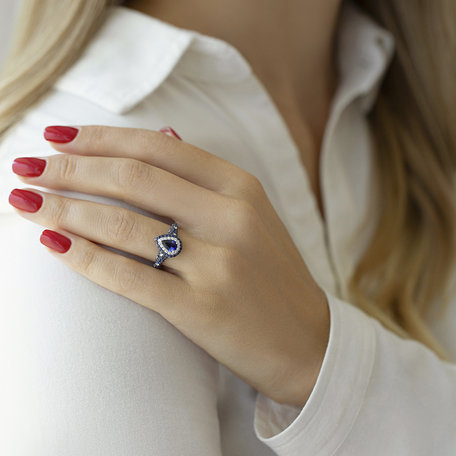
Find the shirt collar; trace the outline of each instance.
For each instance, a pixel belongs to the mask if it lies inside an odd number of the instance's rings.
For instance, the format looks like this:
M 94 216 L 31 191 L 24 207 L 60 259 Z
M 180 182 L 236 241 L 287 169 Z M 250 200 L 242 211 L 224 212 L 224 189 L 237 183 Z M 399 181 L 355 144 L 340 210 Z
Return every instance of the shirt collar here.
M 364 13 L 352 2 L 347 2 L 342 9 L 338 34 L 339 87 L 336 96 L 335 104 L 344 105 L 357 98 L 362 111 L 366 113 L 371 109 L 377 97 L 385 73 L 393 56 L 395 48 L 394 36 L 386 29 L 377 24 L 371 17 Z
M 124 114 L 153 92 L 174 70 L 192 79 L 215 83 L 233 83 L 241 81 L 251 75 L 252 69 L 241 53 L 226 41 L 191 30 L 182 28 L 122 6 L 111 6 L 107 18 L 75 64 L 59 78 L 55 85 L 57 89 L 85 98 L 113 113 Z M 383 75 L 394 51 L 394 41 L 391 34 L 349 2 L 344 5 L 341 17 L 338 40 L 339 84 L 338 96 L 343 102 L 359 97 L 362 110 L 366 112 L 373 106 Z

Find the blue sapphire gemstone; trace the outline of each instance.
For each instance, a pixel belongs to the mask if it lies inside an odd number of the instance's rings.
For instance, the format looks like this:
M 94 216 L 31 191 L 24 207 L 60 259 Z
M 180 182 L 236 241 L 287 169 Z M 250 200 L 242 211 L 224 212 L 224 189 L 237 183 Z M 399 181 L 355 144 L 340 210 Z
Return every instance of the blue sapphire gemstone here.
M 166 240 L 162 243 L 169 252 L 173 252 L 177 249 L 177 245 L 176 241 L 172 240 Z

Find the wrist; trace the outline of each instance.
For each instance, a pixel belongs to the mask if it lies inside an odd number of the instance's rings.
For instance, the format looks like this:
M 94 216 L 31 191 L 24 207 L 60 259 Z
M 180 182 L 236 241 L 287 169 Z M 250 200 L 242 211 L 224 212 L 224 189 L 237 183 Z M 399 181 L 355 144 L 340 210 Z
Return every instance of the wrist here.
M 278 402 L 303 408 L 307 402 L 316 384 L 321 369 L 328 345 L 330 329 L 330 320 L 329 305 L 327 301 L 326 295 L 323 290 L 319 307 L 322 311 L 319 316 L 318 321 L 313 327 L 315 330 L 312 341 L 309 345 L 311 349 L 303 363 L 295 365 L 289 372 L 288 378 L 284 386 L 282 398 Z

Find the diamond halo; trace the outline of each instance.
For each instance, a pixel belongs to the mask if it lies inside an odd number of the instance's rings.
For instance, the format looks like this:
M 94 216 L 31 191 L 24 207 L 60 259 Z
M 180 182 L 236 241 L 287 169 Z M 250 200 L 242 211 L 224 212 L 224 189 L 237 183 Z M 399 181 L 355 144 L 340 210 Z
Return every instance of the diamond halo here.
M 154 263 L 152 267 L 159 268 L 162 263 L 168 258 L 177 256 L 181 252 L 182 248 L 182 243 L 181 239 L 177 235 L 178 226 L 174 222 L 169 229 L 168 233 L 155 237 L 155 242 L 159 250 L 155 263 Z

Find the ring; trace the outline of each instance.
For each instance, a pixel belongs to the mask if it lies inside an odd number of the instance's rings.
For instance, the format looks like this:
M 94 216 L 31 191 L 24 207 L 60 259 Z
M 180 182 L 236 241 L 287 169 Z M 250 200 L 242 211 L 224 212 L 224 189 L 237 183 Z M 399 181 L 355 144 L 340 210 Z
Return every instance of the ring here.
M 153 267 L 159 268 L 162 263 L 168 258 L 177 256 L 181 252 L 182 248 L 182 243 L 181 239 L 177 235 L 178 227 L 176 223 L 173 223 L 170 228 L 167 234 L 160 235 L 155 237 L 155 241 L 158 247 L 159 251 Z

